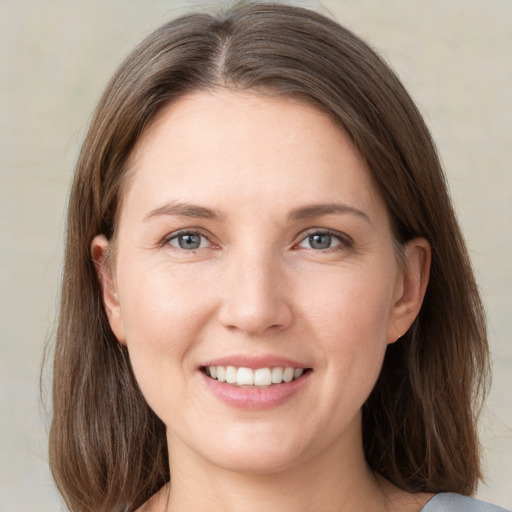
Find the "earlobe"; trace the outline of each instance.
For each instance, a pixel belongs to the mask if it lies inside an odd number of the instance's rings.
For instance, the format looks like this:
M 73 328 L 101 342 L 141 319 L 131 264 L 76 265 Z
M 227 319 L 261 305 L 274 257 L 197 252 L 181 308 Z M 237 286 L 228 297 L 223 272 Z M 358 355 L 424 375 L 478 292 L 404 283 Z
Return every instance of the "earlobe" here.
M 429 242 L 423 238 L 416 238 L 406 243 L 404 247 L 404 267 L 401 279 L 398 295 L 394 304 L 388 335 L 388 343 L 392 343 L 405 334 L 416 318 L 421 308 L 429 280 L 431 259 L 431 248 Z
M 107 260 L 107 254 L 109 246 L 109 242 L 104 235 L 97 235 L 93 240 L 91 244 L 91 255 L 94 262 L 99 283 L 101 287 L 104 307 L 112 330 L 120 343 L 124 344 L 126 343 L 122 313 L 121 306 L 118 298 L 116 286 L 114 281 L 112 269 L 110 264 Z

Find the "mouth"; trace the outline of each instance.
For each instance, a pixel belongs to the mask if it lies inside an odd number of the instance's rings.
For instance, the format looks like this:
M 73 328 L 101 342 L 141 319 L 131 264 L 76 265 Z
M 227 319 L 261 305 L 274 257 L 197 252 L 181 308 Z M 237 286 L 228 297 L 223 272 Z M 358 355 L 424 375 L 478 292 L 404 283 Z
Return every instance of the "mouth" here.
M 247 388 L 259 388 L 263 389 L 277 386 L 295 381 L 311 371 L 311 368 L 275 367 L 265 367 L 253 369 L 245 367 L 223 366 L 204 366 L 200 367 L 200 371 L 210 378 L 219 382 L 229 384 L 233 386 Z

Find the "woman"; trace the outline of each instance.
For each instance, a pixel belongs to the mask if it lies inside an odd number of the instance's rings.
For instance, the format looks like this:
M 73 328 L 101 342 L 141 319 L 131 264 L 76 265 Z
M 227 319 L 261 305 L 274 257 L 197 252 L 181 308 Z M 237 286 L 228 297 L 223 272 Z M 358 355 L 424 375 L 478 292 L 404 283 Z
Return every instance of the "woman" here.
M 51 466 L 57 485 L 71 510 L 93 511 L 288 510 L 404 510 L 499 510 L 470 498 L 481 473 L 475 422 L 487 369 L 487 348 L 484 315 L 462 238 L 451 206 L 434 145 L 417 109 L 396 77 L 365 43 L 332 21 L 304 9 L 274 4 L 244 3 L 219 16 L 195 14 L 175 20 L 153 33 L 130 55 L 112 79 L 98 105 L 79 158 L 69 204 L 67 245 L 54 373 L 54 415 L 50 439 Z

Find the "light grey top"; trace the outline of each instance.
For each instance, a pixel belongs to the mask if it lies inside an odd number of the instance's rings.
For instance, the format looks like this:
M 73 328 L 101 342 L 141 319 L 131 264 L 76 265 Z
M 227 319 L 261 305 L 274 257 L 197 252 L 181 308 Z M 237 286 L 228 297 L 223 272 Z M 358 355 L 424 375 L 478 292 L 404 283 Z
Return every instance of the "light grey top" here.
M 432 498 L 421 510 L 420 512 L 507 512 L 506 509 L 486 503 L 482 501 L 455 493 L 439 493 Z

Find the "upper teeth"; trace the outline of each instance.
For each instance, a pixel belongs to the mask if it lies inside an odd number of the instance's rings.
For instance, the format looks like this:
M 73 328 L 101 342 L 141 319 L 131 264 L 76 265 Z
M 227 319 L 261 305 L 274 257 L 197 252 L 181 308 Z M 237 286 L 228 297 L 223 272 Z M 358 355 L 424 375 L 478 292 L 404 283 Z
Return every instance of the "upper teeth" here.
M 209 376 L 221 382 L 225 382 L 239 386 L 269 386 L 272 384 L 279 384 L 283 382 L 287 383 L 301 376 L 304 370 L 302 368 L 282 367 L 264 368 L 254 369 L 242 367 L 226 366 L 208 366 L 206 369 Z

